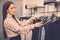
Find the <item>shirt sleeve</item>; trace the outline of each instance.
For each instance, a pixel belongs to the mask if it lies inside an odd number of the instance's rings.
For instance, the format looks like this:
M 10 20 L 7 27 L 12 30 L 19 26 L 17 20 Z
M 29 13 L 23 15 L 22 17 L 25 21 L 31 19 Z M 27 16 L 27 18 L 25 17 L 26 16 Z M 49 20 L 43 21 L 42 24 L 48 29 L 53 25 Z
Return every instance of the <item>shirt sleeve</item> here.
M 34 27 L 35 27 L 33 23 L 30 23 L 34 20 L 30 19 L 25 21 L 19 21 L 17 18 L 17 20 L 21 25 L 22 26 L 25 28 L 31 30 L 29 29 L 34 29 Z
M 7 29 L 11 30 L 11 31 L 19 33 L 23 33 L 25 29 L 26 30 L 29 30 L 34 29 L 34 25 L 30 25 L 24 26 L 23 27 L 18 25 L 17 22 L 16 22 L 12 20 L 8 19 L 9 20 L 5 20 L 4 23 L 4 28 Z M 22 25 L 22 24 L 21 23 L 21 25 Z
M 27 24 L 32 24 L 35 19 L 36 18 L 32 17 L 25 22 L 27 26 Z
M 35 28 L 35 25 L 33 24 L 29 25 L 27 25 L 26 28 L 27 31 L 30 31 Z
M 19 25 L 16 25 L 18 24 L 11 20 L 6 20 L 4 23 L 4 27 L 14 32 L 19 32 L 21 28 Z
M 26 22 L 22 21 L 21 21 L 16 18 L 17 22 L 19 22 L 19 23 L 22 27 L 26 25 Z
M 35 19 L 36 18 L 32 17 L 31 18 L 25 21 L 19 21 L 16 17 L 16 19 L 19 23 L 20 24 L 22 25 L 20 26 L 25 26 L 31 24 L 32 24 Z

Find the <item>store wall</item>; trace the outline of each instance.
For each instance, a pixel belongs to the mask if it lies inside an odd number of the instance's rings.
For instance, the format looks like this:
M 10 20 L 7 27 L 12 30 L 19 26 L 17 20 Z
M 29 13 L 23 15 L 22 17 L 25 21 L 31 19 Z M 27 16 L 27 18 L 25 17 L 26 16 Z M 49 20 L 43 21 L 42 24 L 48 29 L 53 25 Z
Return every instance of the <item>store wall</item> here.
M 60 0 L 55 0 L 59 2 L 60 2 Z
M 1 12 L 2 8 L 2 3 L 3 5 L 2 0 L 0 0 L 0 40 L 3 40 L 3 35 L 2 24 L 2 19 L 3 21 L 2 16 L 2 10 Z
M 44 5 L 44 0 L 40 1 L 42 0 L 23 0 L 23 16 L 29 16 L 30 14 L 29 15 L 30 11 L 29 13 L 28 9 L 25 9 L 25 5 L 30 5 L 39 6 L 44 6 L 43 3 Z M 28 7 L 29 6 L 27 6 L 27 7 Z

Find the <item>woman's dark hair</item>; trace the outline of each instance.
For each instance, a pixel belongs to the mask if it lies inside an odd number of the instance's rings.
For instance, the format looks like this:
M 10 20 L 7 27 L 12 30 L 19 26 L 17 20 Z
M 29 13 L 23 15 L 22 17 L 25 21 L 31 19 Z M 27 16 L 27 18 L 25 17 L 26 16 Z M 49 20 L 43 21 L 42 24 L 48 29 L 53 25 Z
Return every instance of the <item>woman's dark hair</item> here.
M 12 3 L 14 2 L 8 1 L 3 5 L 3 11 L 2 9 L 3 15 L 3 32 L 4 38 L 8 38 L 7 37 L 4 27 L 4 21 L 7 15 L 7 11 L 10 5 L 15 3 Z M 12 15 L 12 19 L 13 17 L 18 24 L 19 25 L 20 25 L 18 21 L 16 19 L 14 15 Z
M 14 2 L 8 1 L 4 3 L 2 12 L 3 14 L 3 32 L 4 38 L 8 38 L 7 37 L 4 27 L 4 21 L 7 15 L 7 11 L 10 5 L 15 3 L 12 3 Z
M 3 19 L 4 21 L 7 15 L 7 11 L 10 5 L 15 3 L 11 2 L 12 1 L 6 1 L 8 2 L 4 3 L 3 8 Z

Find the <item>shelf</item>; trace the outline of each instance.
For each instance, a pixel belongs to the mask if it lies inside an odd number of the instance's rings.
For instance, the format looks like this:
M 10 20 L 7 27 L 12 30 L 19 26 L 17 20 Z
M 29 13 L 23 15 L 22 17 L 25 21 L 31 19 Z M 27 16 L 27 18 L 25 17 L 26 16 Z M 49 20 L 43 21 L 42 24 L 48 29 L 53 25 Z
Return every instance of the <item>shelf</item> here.
M 56 1 L 46 1 L 45 0 L 44 5 L 52 4 L 50 3 L 56 3 Z
M 32 9 L 41 8 L 46 8 L 43 6 L 35 6 L 37 7 L 26 8 L 28 9 Z
M 54 1 L 52 1 L 48 2 L 50 1 L 46 1 L 45 0 L 44 5 L 52 4 L 50 3 L 55 3 L 55 5 L 60 5 L 60 2 Z

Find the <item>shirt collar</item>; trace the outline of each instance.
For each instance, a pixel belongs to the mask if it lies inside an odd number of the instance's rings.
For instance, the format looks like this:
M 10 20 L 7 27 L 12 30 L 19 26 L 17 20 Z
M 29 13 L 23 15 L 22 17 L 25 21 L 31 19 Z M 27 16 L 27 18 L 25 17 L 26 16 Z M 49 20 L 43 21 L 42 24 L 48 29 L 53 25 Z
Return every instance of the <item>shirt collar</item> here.
M 8 13 L 7 16 L 8 17 L 12 17 L 12 15 Z

